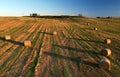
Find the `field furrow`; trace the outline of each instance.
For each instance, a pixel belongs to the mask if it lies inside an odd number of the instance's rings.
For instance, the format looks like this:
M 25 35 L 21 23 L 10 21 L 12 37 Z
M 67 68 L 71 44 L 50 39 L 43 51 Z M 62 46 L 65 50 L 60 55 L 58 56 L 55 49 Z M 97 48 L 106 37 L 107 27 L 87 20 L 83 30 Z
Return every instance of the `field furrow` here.
M 118 77 L 120 76 L 119 71 L 120 73 L 120 39 L 119 41 L 120 35 L 119 36 L 120 30 L 120 24 L 119 26 L 120 20 L 118 19 L 107 19 L 85 18 L 41 18 L 19 17 L 13 18 L 8 17 L 4 18 L 5 17 L 1 18 L 0 19 L 0 77 Z M 110 60 L 111 64 L 111 70 L 103 69 L 99 67 L 100 60 L 104 57 L 105 57 Z M 101 51 L 103 48 L 107 48 L 111 49 L 112 53 L 110 56 L 103 56 Z M 32 46 L 28 47 L 24 46 L 24 41 L 27 40 L 31 41 Z M 104 40 L 108 38 L 112 40 L 111 44 L 105 44 Z M 5 35 L 10 35 L 12 39 L 8 40 L 5 40 Z M 99 30 L 94 30 L 95 26 Z

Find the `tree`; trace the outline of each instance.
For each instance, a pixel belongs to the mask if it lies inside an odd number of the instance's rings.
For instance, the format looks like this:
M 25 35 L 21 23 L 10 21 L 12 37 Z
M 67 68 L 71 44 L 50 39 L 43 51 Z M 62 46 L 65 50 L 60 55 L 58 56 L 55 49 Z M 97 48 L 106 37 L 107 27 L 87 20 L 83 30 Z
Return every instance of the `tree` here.
M 36 17 L 38 16 L 37 13 L 32 13 L 34 14 L 31 16 Z
M 78 14 L 78 16 L 83 17 L 83 15 L 82 14 Z

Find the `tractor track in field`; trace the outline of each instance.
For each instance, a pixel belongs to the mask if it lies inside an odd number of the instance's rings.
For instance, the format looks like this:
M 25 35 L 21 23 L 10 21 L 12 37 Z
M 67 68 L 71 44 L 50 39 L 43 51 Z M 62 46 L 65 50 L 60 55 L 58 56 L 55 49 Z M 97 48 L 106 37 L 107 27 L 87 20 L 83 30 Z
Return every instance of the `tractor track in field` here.
M 39 44 L 35 44 L 29 54 L 29 56 L 27 60 L 25 66 L 24 64 L 23 71 L 22 70 L 21 75 L 23 75 L 24 76 L 28 70 L 30 66 L 30 64 L 33 60 L 35 57 L 37 51 L 38 45 Z M 39 33 L 34 37 L 34 40 L 37 36 L 37 40 L 36 38 L 35 43 L 39 43 L 41 36 L 40 38 L 41 34 L 40 36 L 40 31 L 42 31 L 43 23 L 38 30 L 37 32 Z
M 46 31 L 41 33 L 44 34 L 44 38 L 43 41 L 39 55 L 38 63 L 37 64 L 35 68 L 35 74 L 33 74 L 37 77 L 42 76 L 40 77 L 45 76 L 46 76 L 45 73 L 47 72 L 45 72 L 47 68 L 47 66 L 48 68 L 51 60 L 52 59 L 48 56 L 44 55 L 45 52 L 50 52 L 51 50 L 51 48 L 50 37 L 53 36 L 49 28 L 49 25 L 46 24 Z

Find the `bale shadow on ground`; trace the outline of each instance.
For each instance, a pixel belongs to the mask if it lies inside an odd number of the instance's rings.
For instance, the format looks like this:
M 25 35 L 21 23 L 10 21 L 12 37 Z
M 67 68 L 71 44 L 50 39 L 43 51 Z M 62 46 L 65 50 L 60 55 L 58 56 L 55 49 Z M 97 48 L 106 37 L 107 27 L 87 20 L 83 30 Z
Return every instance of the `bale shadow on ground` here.
M 71 39 L 80 41 L 84 41 L 91 42 L 100 43 L 104 44 L 104 42 L 95 40 L 88 40 L 80 38 L 68 38 L 66 39 Z
M 1 37 L 0 36 L 0 40 L 4 41 L 5 43 L 5 41 L 15 44 L 22 46 L 24 46 L 24 44 L 20 42 L 12 40 L 6 40 L 5 38 Z
M 78 48 L 69 47 L 67 46 L 57 45 L 53 44 L 53 46 L 58 47 L 64 49 L 70 50 L 78 52 L 92 52 L 92 50 L 86 50 Z M 96 54 L 98 53 L 94 52 L 92 53 Z
M 59 58 L 62 59 L 69 61 L 70 61 L 74 62 L 78 64 L 79 63 L 83 63 L 83 64 L 91 66 L 95 68 L 96 67 L 98 67 L 98 65 L 99 64 L 88 61 L 85 61 L 80 58 L 82 57 L 76 57 L 74 58 L 61 55 L 55 53 L 49 52 L 44 52 L 43 54 L 53 57 Z
M 102 54 L 99 52 L 97 52 L 93 50 L 88 50 L 90 49 L 86 50 L 88 49 L 83 49 L 70 47 L 59 45 L 54 45 L 52 46 L 58 47 L 62 49 L 67 49 L 68 51 L 72 51 L 71 50 L 79 53 L 80 52 L 86 53 L 90 55 L 91 57 L 95 58 L 96 61 L 99 62 L 99 60 L 97 60 L 101 58 L 98 56 Z
M 44 32 L 39 32 L 41 33 L 49 35 L 54 35 L 52 33 Z

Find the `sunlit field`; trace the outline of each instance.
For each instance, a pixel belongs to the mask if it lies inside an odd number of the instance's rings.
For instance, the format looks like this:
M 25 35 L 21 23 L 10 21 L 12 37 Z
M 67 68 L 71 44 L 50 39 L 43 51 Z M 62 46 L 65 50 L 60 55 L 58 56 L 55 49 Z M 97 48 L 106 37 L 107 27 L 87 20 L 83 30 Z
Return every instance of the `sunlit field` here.
M 0 77 L 120 77 L 120 19 L 118 18 L 113 18 L 109 19 L 105 18 L 98 18 L 100 19 L 94 18 L 44 18 L 40 18 L 20 17 L 1 17 L 0 20 Z M 98 67 L 100 62 L 103 57 L 106 57 L 110 62 L 111 69 L 110 70 Z M 108 48 L 112 51 L 110 56 L 103 56 L 100 51 L 104 48 Z M 29 47 L 24 46 L 24 41 L 27 40 L 31 41 L 31 46 Z M 107 44 L 103 41 L 106 39 L 111 39 L 111 44 Z M 10 35 L 11 39 L 7 40 L 5 38 L 6 35 Z M 94 29 L 97 28 L 97 30 Z

